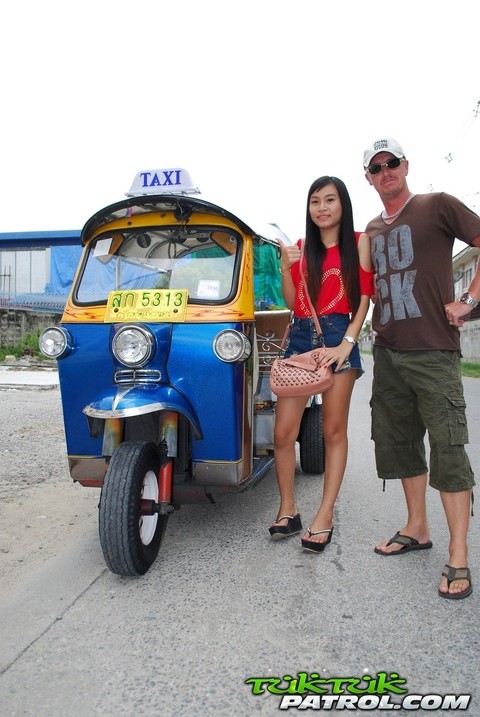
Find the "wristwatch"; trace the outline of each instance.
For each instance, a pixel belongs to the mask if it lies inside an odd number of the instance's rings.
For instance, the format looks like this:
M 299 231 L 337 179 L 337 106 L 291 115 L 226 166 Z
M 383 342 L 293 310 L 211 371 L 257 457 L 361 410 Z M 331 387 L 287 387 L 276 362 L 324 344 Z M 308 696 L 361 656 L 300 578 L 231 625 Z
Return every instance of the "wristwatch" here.
M 480 301 L 476 300 L 471 296 L 469 292 L 465 292 L 460 298 L 459 302 L 470 305 L 472 309 L 476 308 Z
M 348 335 L 344 335 L 343 338 L 345 340 L 352 345 L 355 345 L 356 342 L 354 338 Z

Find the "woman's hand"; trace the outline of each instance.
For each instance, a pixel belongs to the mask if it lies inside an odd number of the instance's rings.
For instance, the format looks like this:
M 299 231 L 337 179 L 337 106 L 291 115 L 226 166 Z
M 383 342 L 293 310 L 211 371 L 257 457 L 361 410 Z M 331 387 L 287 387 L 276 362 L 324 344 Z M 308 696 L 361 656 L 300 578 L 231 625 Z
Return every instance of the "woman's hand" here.
M 301 256 L 301 252 L 300 248 L 296 245 L 286 245 L 278 238 L 279 245 L 281 252 L 281 265 L 280 270 L 284 275 L 289 273 L 291 266 L 295 263 L 299 261 Z
M 321 360 L 322 365 L 330 366 L 334 363 L 337 363 L 335 372 L 339 371 L 348 359 L 353 347 L 353 345 L 342 339 L 341 343 L 335 347 L 326 347 L 324 355 Z

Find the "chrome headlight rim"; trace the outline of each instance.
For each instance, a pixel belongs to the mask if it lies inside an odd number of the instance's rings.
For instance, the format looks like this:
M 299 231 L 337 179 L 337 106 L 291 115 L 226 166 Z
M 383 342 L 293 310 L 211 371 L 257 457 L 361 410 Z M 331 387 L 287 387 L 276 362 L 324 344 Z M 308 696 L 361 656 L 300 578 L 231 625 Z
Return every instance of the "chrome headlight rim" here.
M 122 325 L 116 332 L 112 340 L 112 351 L 115 358 L 121 365 L 134 368 L 145 366 L 153 357 L 155 350 L 155 339 L 153 334 L 148 328 L 134 324 Z M 119 347 L 120 340 L 124 339 L 129 332 L 134 335 L 143 347 L 140 356 L 134 359 L 127 359 L 126 354 L 122 353 Z
M 71 352 L 73 347 L 73 341 L 72 337 L 68 331 L 62 327 L 58 326 L 44 328 L 39 337 L 39 348 L 41 352 L 45 357 L 58 360 L 63 358 Z
M 213 342 L 213 349 L 216 356 L 222 361 L 228 363 L 238 363 L 246 361 L 250 357 L 252 350 L 251 342 L 246 335 L 241 332 L 234 329 L 226 329 L 219 332 L 216 336 Z

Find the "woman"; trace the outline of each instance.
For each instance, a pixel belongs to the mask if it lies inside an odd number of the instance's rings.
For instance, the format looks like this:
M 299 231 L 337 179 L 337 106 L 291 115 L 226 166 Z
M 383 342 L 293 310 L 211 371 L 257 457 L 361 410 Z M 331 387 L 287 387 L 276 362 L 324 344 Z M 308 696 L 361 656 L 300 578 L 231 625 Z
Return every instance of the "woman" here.
M 354 232 L 352 206 L 345 184 L 336 177 L 324 176 L 313 182 L 308 193 L 303 270 L 310 297 L 318 315 L 322 336 L 318 337 L 303 289 L 299 267 L 301 244 L 286 246 L 281 243 L 282 292 L 287 306 L 295 312 L 284 356 L 303 353 L 324 344 L 327 349 L 324 362 L 335 370 L 335 385 L 323 395 L 323 429 L 325 448 L 325 468 L 322 499 L 316 515 L 301 540 L 304 549 L 320 553 L 330 543 L 333 531 L 333 511 L 345 471 L 348 448 L 347 428 L 350 400 L 355 380 L 363 374 L 357 339 L 366 316 L 373 289 L 373 276 L 368 235 Z M 280 506 L 276 520 L 269 529 L 272 539 L 276 540 L 298 534 L 302 526 L 295 499 L 294 480 L 296 461 L 295 445 L 307 399 L 303 397 L 279 397 L 277 401 L 274 444 L 276 472 L 280 495 Z

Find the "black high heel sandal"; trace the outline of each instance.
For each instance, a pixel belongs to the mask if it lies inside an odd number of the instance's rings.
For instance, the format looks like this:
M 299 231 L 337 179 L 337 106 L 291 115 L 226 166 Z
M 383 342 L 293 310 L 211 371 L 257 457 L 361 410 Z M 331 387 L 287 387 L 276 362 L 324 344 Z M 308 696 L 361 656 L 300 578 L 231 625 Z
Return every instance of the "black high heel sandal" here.
M 329 533 L 327 540 L 323 542 L 312 541 L 307 539 L 302 538 L 301 542 L 304 549 L 310 551 L 319 553 L 323 551 L 325 548 L 331 541 L 332 536 L 334 527 L 330 529 L 326 529 L 312 532 L 309 528 L 307 531 L 310 537 L 321 534 L 325 533 Z
M 302 529 L 300 514 L 298 513 L 292 516 L 290 515 L 285 515 L 278 518 L 275 522 L 278 522 L 284 519 L 288 520 L 287 525 L 274 525 L 269 528 L 270 535 L 273 540 L 279 540 L 298 534 Z

